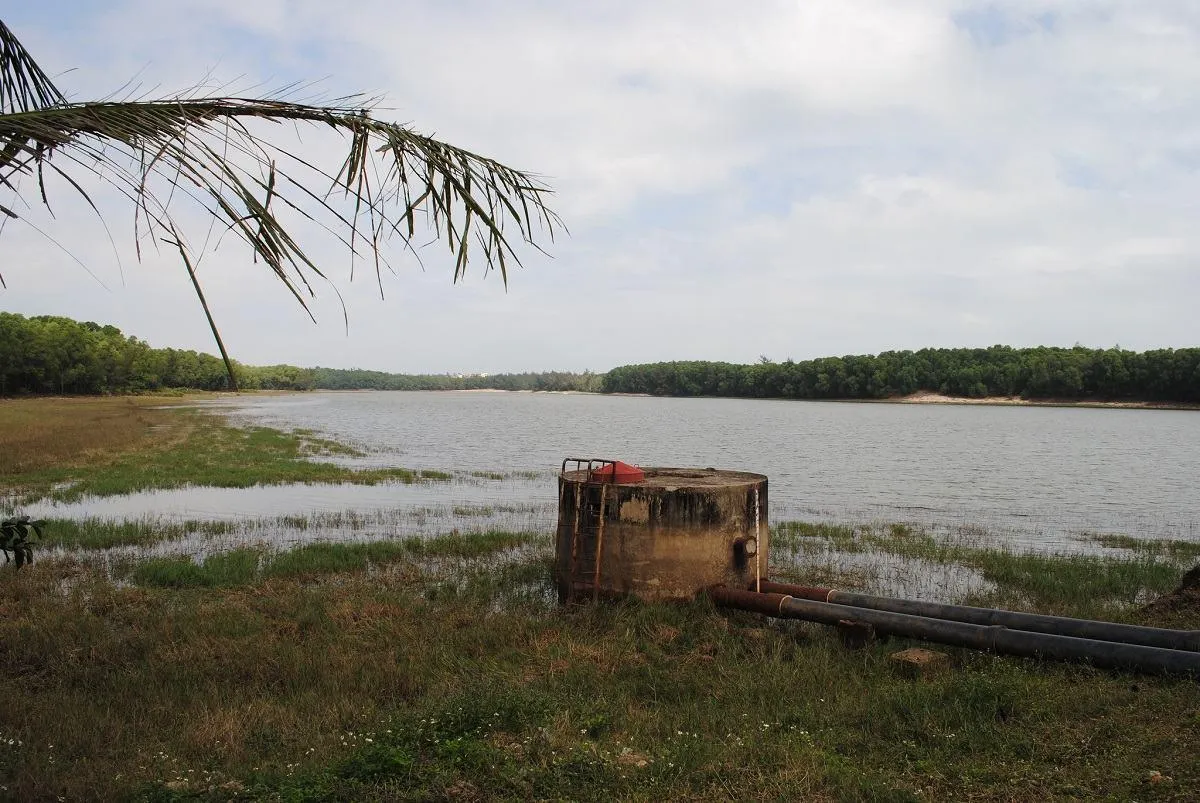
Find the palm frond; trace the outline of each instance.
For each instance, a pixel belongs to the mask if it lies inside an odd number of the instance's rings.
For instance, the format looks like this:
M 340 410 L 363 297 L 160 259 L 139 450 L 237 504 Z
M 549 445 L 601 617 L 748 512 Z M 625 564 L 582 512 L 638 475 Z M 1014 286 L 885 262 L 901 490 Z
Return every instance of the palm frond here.
M 31 110 L 64 103 L 65 99 L 7 26 L 0 20 L 0 114 Z
M 20 179 L 35 180 L 43 202 L 49 205 L 44 176 L 48 168 L 63 178 L 91 204 L 84 179 L 97 178 L 119 191 L 134 204 L 135 240 L 165 241 L 179 248 L 194 278 L 193 264 L 177 213 L 180 204 L 196 204 L 246 243 L 307 311 L 313 281 L 327 276 L 306 251 L 309 233 L 322 230 L 333 234 L 353 255 L 371 256 L 382 292 L 383 245 L 392 236 L 412 251 L 420 216 L 451 252 L 455 282 L 464 277 L 470 257 L 481 256 L 485 272 L 496 268 L 506 285 L 509 260 L 519 265 L 518 242 L 537 248 L 541 236 L 552 240 L 563 223 L 547 204 L 548 189 L 537 177 L 397 124 L 373 119 L 368 101 L 357 96 L 314 106 L 275 98 L 189 97 L 113 102 L 67 103 L 7 28 L 0 22 L 0 183 L 20 196 Z M 327 171 L 275 140 L 279 123 L 318 125 L 342 133 L 348 149 L 340 167 Z M 8 217 L 20 217 L 13 209 L 0 208 Z

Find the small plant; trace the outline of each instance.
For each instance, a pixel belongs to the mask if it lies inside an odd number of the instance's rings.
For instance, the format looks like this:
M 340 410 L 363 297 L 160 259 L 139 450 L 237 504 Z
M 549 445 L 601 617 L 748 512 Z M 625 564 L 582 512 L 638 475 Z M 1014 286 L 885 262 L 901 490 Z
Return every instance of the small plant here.
M 15 554 L 16 570 L 28 563 L 33 561 L 32 544 L 41 538 L 44 521 L 35 521 L 26 516 L 7 518 L 0 521 L 0 551 L 4 552 L 5 563 L 11 562 L 10 552 Z

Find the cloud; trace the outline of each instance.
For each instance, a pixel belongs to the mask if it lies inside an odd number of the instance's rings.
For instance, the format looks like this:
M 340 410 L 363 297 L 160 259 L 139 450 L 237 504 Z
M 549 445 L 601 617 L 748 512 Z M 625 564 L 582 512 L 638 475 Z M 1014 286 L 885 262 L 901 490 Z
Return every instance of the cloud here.
M 531 251 L 505 294 L 497 277 L 450 286 L 448 261 L 440 248 L 422 252 L 426 273 L 398 250 L 382 303 L 370 274 L 339 284 L 351 316 L 347 335 L 337 295 L 320 288 L 316 327 L 230 242 L 205 260 L 211 300 L 235 355 L 249 362 L 349 365 L 409 371 L 592 368 L 654 359 L 803 357 L 932 345 L 1192 345 L 1198 237 L 1193 231 L 1200 178 L 1200 10 L 1179 2 L 762 2 L 737 7 L 715 2 L 356 3 L 350 10 L 326 2 L 128 2 L 79 11 L 72 29 L 33 7 L 8 21 L 52 71 L 79 65 L 59 80 L 88 92 L 111 92 L 133 76 L 182 88 L 213 71 L 213 80 L 271 86 L 323 78 L 315 93 L 383 92 L 392 117 L 549 178 L 572 234 L 551 246 L 552 261 Z M 112 217 L 128 273 L 121 287 L 107 241 L 82 208 L 56 209 L 57 221 L 40 221 L 115 289 L 106 294 L 37 236 L 4 230 L 6 308 L 104 319 L 157 344 L 208 348 L 203 320 L 169 254 L 133 267 L 123 210 Z M 337 161 L 336 144 L 308 133 L 304 153 Z M 348 257 L 328 243 L 316 252 L 342 278 Z

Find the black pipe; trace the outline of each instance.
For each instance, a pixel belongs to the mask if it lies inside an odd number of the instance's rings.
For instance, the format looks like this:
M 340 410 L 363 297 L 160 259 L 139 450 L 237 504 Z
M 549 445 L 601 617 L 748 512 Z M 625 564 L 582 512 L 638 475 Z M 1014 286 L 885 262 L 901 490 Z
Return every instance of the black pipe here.
M 1200 631 L 1185 631 L 982 608 L 876 596 L 857 593 L 763 581 L 760 590 L 789 595 L 795 597 L 844 605 L 989 626 L 999 625 L 1010 629 L 1179 650 L 1200 651 Z
M 795 598 L 790 596 L 717 588 L 709 592 L 715 603 L 725 606 L 767 612 L 775 606 L 774 617 L 802 619 L 832 625 L 845 621 L 863 622 L 872 625 L 878 633 L 918 638 L 935 642 L 999 653 L 1065 661 L 1086 661 L 1097 667 L 1133 670 L 1155 673 L 1200 676 L 1200 653 L 1008 629 L 1000 625 L 986 626 Z

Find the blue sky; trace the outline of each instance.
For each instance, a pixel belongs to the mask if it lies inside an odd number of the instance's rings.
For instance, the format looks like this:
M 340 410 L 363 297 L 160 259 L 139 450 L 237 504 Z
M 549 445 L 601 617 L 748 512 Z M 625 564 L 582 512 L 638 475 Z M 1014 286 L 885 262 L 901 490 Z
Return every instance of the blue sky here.
M 456 286 L 443 248 L 422 251 L 423 269 L 396 247 L 383 301 L 369 272 L 348 281 L 349 257 L 330 245 L 317 252 L 335 287 L 318 289 L 316 326 L 232 241 L 205 255 L 200 271 L 233 355 L 247 363 L 355 366 L 397 371 L 605 370 L 618 364 L 669 359 L 784 359 L 929 346 L 1073 345 L 1143 348 L 1196 345 L 1200 186 L 1200 7 L 1186 0 L 1121 2 L 769 1 L 735 5 L 713 1 L 442 3 L 360 1 L 349 6 L 304 0 L 126 0 L 104 4 L 48 1 L 6 12 L 4 19 L 71 98 L 106 96 L 134 80 L 140 94 L 171 94 L 204 79 L 235 90 L 313 81 L 315 96 L 382 95 L 382 115 L 546 177 L 571 234 L 549 246 L 550 258 L 529 251 L 507 287 L 476 269 Z M 212 350 L 206 325 L 176 256 L 132 251 L 133 210 L 99 191 L 115 247 L 89 210 L 59 186 L 53 212 L 30 210 L 30 219 L 63 248 L 25 225 L 5 227 L 1 309 L 28 314 L 58 314 L 110 323 L 154 344 Z M 302 130 L 302 148 L 335 168 L 341 158 L 336 141 Z M 337 292 L 349 308 L 346 328 Z

